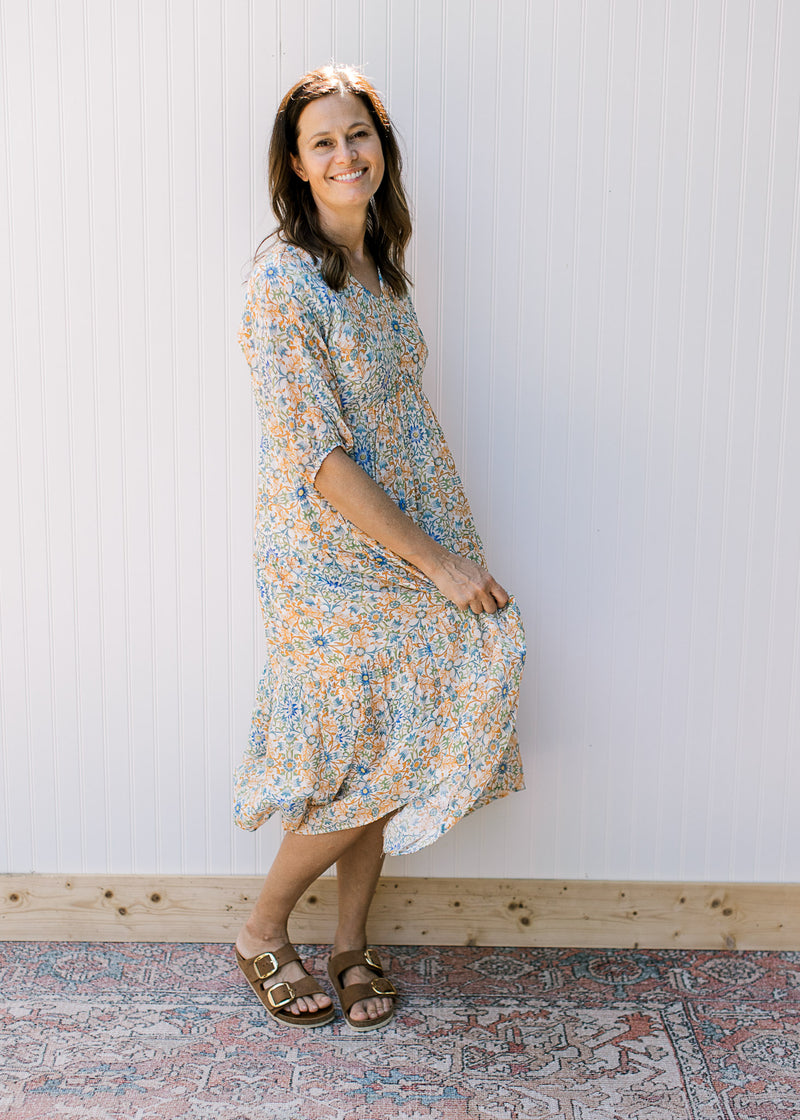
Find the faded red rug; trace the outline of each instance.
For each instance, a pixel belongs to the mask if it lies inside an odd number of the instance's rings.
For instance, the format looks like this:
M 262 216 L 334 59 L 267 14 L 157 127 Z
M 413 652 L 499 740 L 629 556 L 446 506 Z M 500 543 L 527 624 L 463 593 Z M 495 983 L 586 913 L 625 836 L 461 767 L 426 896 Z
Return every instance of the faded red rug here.
M 267 1018 L 236 968 L 229 945 L 45 943 L 0 944 L 0 1113 L 21 1120 L 72 1118 L 107 1120 L 532 1120 L 786 1120 L 800 1117 L 800 953 L 444 948 L 379 948 L 402 997 L 396 1019 L 383 1031 L 355 1035 L 338 1016 L 333 1024 L 307 1032 L 285 1028 Z M 324 983 L 326 950 L 313 946 L 300 952 Z

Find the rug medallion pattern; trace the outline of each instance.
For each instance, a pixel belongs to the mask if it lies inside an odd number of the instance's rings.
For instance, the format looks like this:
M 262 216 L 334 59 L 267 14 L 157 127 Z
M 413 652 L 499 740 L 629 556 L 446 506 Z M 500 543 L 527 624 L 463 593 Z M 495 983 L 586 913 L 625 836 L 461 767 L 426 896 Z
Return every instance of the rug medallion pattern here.
M 21 1120 L 449 1120 L 791 1120 L 800 1117 L 800 953 L 442 948 L 379 949 L 403 995 L 397 1017 L 382 1031 L 357 1035 L 341 1021 L 309 1032 L 284 1028 L 266 1017 L 233 963 L 228 945 L 0 943 L 3 1000 L 0 1033 L 0 1113 Z M 301 950 L 320 978 L 325 977 L 325 948 Z

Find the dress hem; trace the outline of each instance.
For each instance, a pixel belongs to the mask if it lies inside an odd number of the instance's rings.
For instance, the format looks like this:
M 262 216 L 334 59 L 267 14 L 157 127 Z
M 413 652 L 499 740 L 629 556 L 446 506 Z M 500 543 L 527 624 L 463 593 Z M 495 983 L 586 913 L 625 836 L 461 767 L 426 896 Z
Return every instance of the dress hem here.
M 384 854 L 397 856 L 411 854 L 433 843 L 446 833 L 460 820 L 495 800 L 505 797 L 512 793 L 525 791 L 526 787 L 523 779 L 516 784 L 498 785 L 486 791 L 473 803 L 466 806 L 463 811 L 456 811 L 440 820 L 439 826 L 415 837 L 404 831 L 405 844 L 400 848 L 386 847 L 386 829 L 403 810 L 413 804 L 412 800 L 381 807 L 378 812 L 375 807 L 365 806 L 363 812 L 339 827 L 317 828 L 311 827 L 309 821 L 289 822 L 281 815 L 282 832 L 304 835 L 322 835 L 366 826 L 391 815 L 384 828 Z M 281 808 L 277 807 L 252 828 L 239 825 L 249 831 L 253 831 L 276 813 L 280 813 Z

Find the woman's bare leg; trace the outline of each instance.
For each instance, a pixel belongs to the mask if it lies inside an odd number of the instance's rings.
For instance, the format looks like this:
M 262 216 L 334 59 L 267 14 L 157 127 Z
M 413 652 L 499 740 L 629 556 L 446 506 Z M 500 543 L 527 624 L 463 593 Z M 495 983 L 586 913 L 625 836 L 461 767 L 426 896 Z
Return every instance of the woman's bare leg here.
M 238 934 L 236 945 L 243 957 L 251 958 L 263 952 L 274 951 L 288 943 L 288 919 L 303 892 L 353 845 L 358 843 L 365 826 L 316 835 L 286 832 L 259 896 L 250 915 Z M 300 997 L 283 1009 L 295 1014 L 329 1007 L 332 1001 L 326 994 Z M 301 979 L 304 974 L 297 962 L 290 962 L 270 977 L 267 986 L 283 981 L 291 982 Z
M 366 948 L 366 921 L 384 860 L 383 845 L 383 830 L 388 820 L 388 816 L 363 827 L 360 835 L 337 859 L 337 875 L 339 910 L 339 919 L 333 949 L 334 954 L 353 949 Z M 352 1019 L 364 1020 L 377 1018 L 392 1007 L 392 998 L 376 996 L 354 1004 L 350 1011 Z M 369 982 L 375 978 L 375 973 L 362 965 L 344 971 L 343 984 Z

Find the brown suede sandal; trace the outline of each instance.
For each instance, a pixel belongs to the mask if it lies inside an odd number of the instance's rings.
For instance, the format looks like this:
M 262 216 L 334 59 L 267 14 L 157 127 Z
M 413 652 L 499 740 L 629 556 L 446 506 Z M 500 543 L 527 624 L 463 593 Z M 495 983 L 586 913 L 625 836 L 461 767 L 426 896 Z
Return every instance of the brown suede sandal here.
M 393 983 L 384 974 L 380 959 L 373 949 L 345 951 L 330 958 L 328 966 L 328 974 L 338 997 L 347 1023 L 353 1029 L 360 1032 L 372 1030 L 385 1025 L 395 1014 L 394 1007 L 375 1019 L 353 1020 L 349 1013 L 354 1003 L 376 995 L 397 997 L 398 993 Z M 365 965 L 377 974 L 372 981 L 352 984 L 342 987 L 341 978 L 344 971 L 356 965 Z
M 262 1004 L 272 1017 L 286 1025 L 304 1028 L 318 1027 L 328 1023 L 334 1018 L 335 1012 L 333 1005 L 313 1012 L 307 1011 L 296 1014 L 280 1011 L 298 997 L 324 994 L 313 976 L 307 975 L 298 981 L 276 983 L 265 988 L 263 982 L 271 977 L 283 966 L 292 961 L 299 961 L 299 957 L 290 943 L 274 952 L 264 952 L 252 958 L 244 958 L 234 945 L 238 965 Z

